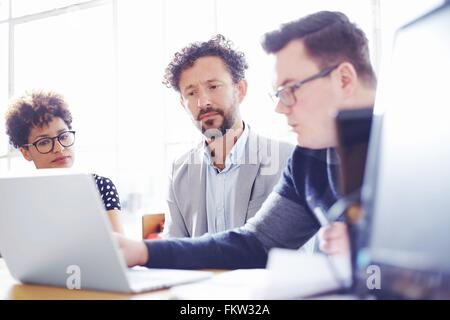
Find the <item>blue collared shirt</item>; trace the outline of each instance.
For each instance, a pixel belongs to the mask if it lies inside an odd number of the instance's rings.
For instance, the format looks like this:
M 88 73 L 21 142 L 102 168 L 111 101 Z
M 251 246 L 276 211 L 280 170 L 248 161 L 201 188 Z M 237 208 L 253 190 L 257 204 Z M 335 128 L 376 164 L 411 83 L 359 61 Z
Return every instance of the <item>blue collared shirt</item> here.
M 235 206 L 235 193 L 238 192 L 237 181 L 239 174 L 240 166 L 245 156 L 245 148 L 249 134 L 249 129 L 248 125 L 244 124 L 244 129 L 241 135 L 225 159 L 225 166 L 223 170 L 219 171 L 214 165 L 210 153 L 210 149 L 205 145 L 204 155 L 203 159 L 207 165 L 206 174 L 206 199 L 208 230 L 208 234 L 217 233 L 226 230 L 230 228 L 229 219 L 231 213 Z

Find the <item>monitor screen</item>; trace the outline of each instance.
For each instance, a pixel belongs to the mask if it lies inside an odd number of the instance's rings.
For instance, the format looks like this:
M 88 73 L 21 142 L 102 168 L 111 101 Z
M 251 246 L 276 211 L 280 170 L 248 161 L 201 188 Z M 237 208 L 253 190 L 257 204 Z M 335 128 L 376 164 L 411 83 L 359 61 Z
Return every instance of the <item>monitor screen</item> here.
M 419 274 L 450 274 L 450 80 L 450 5 L 448 1 L 443 6 L 406 25 L 398 30 L 394 46 L 392 65 L 380 82 L 375 104 L 373 125 L 362 195 L 364 208 L 368 218 L 370 232 L 358 256 L 359 267 L 365 267 L 369 264 L 380 265 L 381 278 L 390 276 L 388 282 L 382 283 L 381 287 L 409 297 L 422 297 L 413 294 L 430 292 L 426 290 L 417 291 L 423 284 L 416 284 L 413 291 L 411 281 Z M 411 279 L 403 279 L 400 286 L 395 280 L 406 276 Z

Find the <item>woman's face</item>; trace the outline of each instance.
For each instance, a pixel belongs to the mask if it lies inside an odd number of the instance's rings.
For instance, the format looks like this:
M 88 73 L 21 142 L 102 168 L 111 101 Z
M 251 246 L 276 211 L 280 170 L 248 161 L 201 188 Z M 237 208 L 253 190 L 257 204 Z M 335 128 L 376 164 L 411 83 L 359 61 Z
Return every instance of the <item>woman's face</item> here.
M 54 168 L 69 168 L 73 165 L 74 159 L 74 154 L 73 145 L 69 147 L 65 147 L 58 141 L 61 140 L 65 144 L 70 144 L 72 135 L 70 133 L 66 133 L 69 129 L 65 122 L 60 117 L 55 117 L 46 126 L 40 127 L 33 127 L 30 132 L 28 139 L 28 145 L 37 142 L 38 148 L 34 145 L 27 146 L 29 148 L 21 147 L 20 150 L 27 161 L 33 161 L 37 169 Z M 53 139 L 53 149 L 49 152 L 44 154 L 38 151 L 38 149 L 46 151 L 51 149 L 52 142 L 49 140 L 39 140 L 43 138 L 53 138 L 59 136 L 59 140 L 57 138 Z

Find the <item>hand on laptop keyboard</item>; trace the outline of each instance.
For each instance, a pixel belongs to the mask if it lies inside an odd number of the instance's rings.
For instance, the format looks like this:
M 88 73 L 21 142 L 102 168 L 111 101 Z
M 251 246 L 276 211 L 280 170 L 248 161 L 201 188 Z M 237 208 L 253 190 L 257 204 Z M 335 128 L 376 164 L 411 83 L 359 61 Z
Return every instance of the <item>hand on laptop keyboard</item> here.
M 138 265 L 145 265 L 148 260 L 148 253 L 147 248 L 144 242 L 140 240 L 134 240 L 127 238 L 122 235 L 118 233 L 113 233 L 118 242 L 120 248 L 125 258 L 128 267 L 132 267 Z

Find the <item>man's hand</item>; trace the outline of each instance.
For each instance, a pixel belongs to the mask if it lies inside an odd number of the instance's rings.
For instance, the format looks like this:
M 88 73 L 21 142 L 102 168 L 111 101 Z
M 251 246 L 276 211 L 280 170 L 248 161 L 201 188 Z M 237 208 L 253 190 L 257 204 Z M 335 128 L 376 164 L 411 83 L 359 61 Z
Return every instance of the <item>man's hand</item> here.
M 349 238 L 346 224 L 341 222 L 335 222 L 328 226 L 323 227 L 319 230 L 319 234 L 320 248 L 324 253 L 331 255 L 350 255 L 350 251 Z
M 120 248 L 125 258 L 128 267 L 132 267 L 138 265 L 145 265 L 148 261 L 148 252 L 147 247 L 143 241 L 140 241 L 129 239 L 118 233 L 113 233 L 118 242 Z

